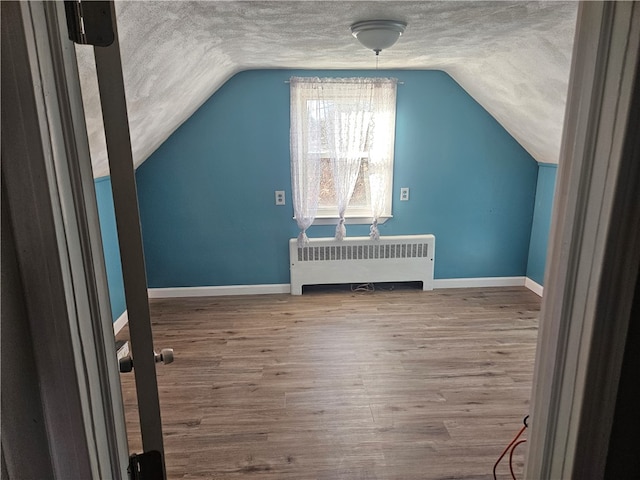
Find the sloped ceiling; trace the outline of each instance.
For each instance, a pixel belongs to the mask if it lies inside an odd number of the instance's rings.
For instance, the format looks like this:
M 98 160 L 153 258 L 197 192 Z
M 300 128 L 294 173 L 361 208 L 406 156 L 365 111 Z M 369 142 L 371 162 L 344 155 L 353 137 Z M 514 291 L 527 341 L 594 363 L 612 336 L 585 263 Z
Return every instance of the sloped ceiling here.
M 241 70 L 284 68 L 309 69 L 375 69 L 375 56 L 350 35 L 349 25 L 356 21 L 382 18 L 404 20 L 409 24 L 405 33 L 394 47 L 381 53 L 379 69 L 438 69 L 446 71 L 508 131 L 538 162 L 558 163 L 578 2 L 514 2 L 290 1 L 122 2 L 116 4 L 134 160 L 137 167 L 230 77 Z M 77 52 L 95 177 L 109 175 L 92 51 L 91 47 L 77 46 Z

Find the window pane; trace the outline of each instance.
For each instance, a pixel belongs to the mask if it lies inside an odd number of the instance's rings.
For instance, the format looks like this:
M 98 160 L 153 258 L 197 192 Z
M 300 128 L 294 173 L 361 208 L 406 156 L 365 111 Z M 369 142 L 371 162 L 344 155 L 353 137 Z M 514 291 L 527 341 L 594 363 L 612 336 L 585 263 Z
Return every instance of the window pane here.
M 352 197 L 349 204 L 349 207 L 366 208 L 370 208 L 369 184 L 368 163 L 366 159 L 362 159 L 360 169 Z
M 349 204 L 349 208 L 370 209 L 369 181 L 368 162 L 366 158 L 361 159 L 360 169 L 352 197 Z M 332 208 L 337 209 L 337 203 L 331 167 L 330 159 L 326 158 L 321 158 L 322 172 L 320 187 L 320 199 L 319 206 L 322 208 Z
M 319 207 L 337 207 L 337 201 L 335 196 L 335 192 L 331 168 L 330 159 L 326 158 L 321 158 L 321 165 L 322 171 L 320 185 L 320 196 Z

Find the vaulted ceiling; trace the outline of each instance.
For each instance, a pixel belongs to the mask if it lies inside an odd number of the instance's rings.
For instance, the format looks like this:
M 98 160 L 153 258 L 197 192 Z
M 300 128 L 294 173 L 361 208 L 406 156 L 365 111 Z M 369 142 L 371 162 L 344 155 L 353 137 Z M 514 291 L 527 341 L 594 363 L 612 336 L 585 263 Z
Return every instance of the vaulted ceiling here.
M 380 18 L 402 20 L 409 24 L 398 44 L 380 54 L 379 69 L 437 69 L 446 71 L 507 130 L 538 162 L 558 163 L 578 2 L 525 2 L 283 1 L 133 2 L 119 1 L 116 5 L 134 160 L 138 166 L 230 77 L 241 70 L 284 68 L 307 69 L 375 69 L 375 56 L 350 35 L 349 26 L 355 21 Z M 92 48 L 78 45 L 77 52 L 95 177 L 107 175 L 108 170 Z

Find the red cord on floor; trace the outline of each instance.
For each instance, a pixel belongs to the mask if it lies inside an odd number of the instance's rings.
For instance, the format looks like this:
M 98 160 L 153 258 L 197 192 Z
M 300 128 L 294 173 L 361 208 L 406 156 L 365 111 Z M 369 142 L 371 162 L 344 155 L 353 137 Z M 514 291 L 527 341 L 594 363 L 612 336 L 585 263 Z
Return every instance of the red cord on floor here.
M 509 466 L 511 475 L 513 480 L 517 480 L 515 474 L 513 470 L 513 455 L 516 447 L 521 444 L 526 442 L 526 440 L 521 440 L 517 442 L 516 442 L 511 449 L 509 457 Z
M 504 450 L 494 465 L 493 470 L 493 476 L 494 480 L 497 480 L 496 471 L 497 467 L 500 462 L 508 452 L 510 452 L 509 459 L 509 464 L 511 475 L 513 480 L 516 480 L 512 465 L 513 455 L 515 448 L 522 443 L 526 442 L 526 440 L 522 440 L 518 441 L 519 438 L 526 429 L 528 427 L 527 420 L 529 417 L 528 415 L 524 417 L 523 422 L 524 426 L 520 430 L 514 438 Z

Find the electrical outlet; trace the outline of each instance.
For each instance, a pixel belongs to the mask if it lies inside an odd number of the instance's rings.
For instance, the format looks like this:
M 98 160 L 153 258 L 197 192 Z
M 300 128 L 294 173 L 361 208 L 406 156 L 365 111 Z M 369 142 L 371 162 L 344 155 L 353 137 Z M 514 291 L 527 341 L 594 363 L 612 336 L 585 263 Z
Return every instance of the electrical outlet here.
M 408 201 L 409 199 L 409 188 L 407 187 L 402 187 L 400 190 L 400 200 L 403 201 Z
M 275 204 L 281 206 L 281 205 L 285 205 L 285 191 L 275 191 Z

